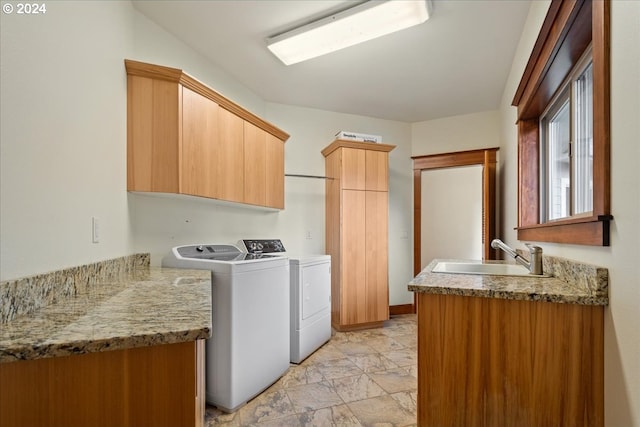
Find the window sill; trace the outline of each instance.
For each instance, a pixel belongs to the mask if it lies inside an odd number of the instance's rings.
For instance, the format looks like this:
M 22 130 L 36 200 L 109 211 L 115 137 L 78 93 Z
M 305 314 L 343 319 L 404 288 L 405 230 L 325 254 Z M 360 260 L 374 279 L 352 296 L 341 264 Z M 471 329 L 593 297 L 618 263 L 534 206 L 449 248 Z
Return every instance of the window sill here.
M 602 216 L 575 218 L 519 227 L 516 228 L 518 237 L 518 240 L 573 244 L 600 246 L 610 246 L 610 221 L 614 218 L 609 215 L 602 215 Z

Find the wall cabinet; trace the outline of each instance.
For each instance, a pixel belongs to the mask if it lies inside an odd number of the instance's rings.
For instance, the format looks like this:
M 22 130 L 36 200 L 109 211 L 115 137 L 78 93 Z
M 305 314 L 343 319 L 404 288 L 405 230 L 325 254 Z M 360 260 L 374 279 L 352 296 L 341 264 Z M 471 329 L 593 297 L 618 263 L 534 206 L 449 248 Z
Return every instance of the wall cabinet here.
M 388 153 L 396 146 L 390 145 L 336 140 L 322 151 L 326 159 L 326 174 L 328 178 L 326 186 L 326 251 L 332 258 L 332 326 L 338 330 L 345 330 L 379 326 L 388 318 L 389 309 L 388 304 Z
M 136 191 L 184 194 L 284 209 L 284 143 L 289 135 L 230 101 L 186 74 L 181 70 L 126 60 L 128 79 L 128 191 Z

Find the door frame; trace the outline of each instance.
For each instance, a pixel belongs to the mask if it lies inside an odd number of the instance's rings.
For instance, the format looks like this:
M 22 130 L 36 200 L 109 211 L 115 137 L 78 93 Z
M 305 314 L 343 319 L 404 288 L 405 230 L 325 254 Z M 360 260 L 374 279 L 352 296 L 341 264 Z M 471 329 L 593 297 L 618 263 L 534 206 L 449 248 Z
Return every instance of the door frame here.
M 411 157 L 413 161 L 414 203 L 414 276 L 421 272 L 421 226 L 422 192 L 422 172 L 426 170 L 466 166 L 479 165 L 483 166 L 482 201 L 482 227 L 483 259 L 496 259 L 496 253 L 489 243 L 496 237 L 497 226 L 496 215 L 496 168 L 498 147 L 482 149 Z

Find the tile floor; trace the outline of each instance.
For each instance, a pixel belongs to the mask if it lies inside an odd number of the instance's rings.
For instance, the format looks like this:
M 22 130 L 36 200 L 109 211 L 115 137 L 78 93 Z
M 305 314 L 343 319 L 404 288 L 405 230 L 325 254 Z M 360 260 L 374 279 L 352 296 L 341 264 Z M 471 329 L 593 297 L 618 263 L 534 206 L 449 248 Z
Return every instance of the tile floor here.
M 331 340 L 299 365 L 292 365 L 281 379 L 234 414 L 227 414 L 207 405 L 205 426 L 378 426 L 416 426 L 417 366 L 416 315 L 393 316 L 382 328 L 334 334 Z

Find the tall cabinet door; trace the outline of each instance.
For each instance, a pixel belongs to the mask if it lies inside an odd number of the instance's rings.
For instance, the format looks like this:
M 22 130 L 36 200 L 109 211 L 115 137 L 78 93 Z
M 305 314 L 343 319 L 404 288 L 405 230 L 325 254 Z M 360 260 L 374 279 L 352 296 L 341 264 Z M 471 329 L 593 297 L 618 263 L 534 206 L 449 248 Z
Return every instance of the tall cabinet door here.
M 366 269 L 365 253 L 363 249 L 365 242 L 366 225 L 363 219 L 366 203 L 365 191 L 355 190 L 342 190 L 342 224 L 341 245 L 342 249 L 341 266 L 341 319 L 342 324 L 355 324 L 368 322 L 366 298 L 367 300 Z
M 388 297 L 388 193 L 380 191 L 365 191 L 365 230 L 366 278 L 366 298 L 367 322 L 376 322 L 388 319 L 389 308 Z

